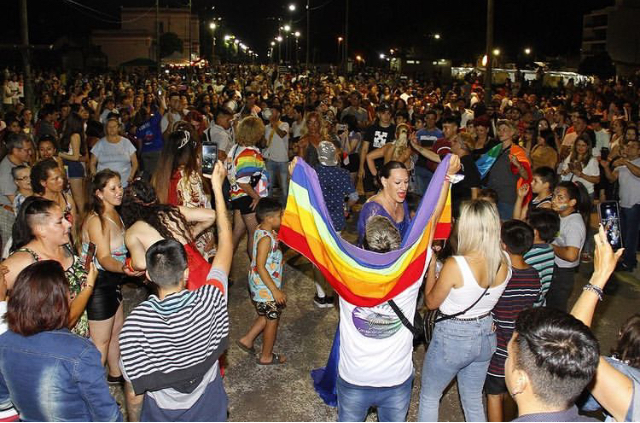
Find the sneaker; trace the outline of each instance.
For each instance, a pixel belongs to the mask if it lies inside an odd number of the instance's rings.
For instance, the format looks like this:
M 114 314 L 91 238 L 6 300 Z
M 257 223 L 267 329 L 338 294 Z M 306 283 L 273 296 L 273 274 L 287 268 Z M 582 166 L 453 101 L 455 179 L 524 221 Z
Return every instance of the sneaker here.
M 316 294 L 314 297 L 313 301 L 316 306 L 320 308 L 329 308 L 333 307 L 333 297 L 320 297 Z

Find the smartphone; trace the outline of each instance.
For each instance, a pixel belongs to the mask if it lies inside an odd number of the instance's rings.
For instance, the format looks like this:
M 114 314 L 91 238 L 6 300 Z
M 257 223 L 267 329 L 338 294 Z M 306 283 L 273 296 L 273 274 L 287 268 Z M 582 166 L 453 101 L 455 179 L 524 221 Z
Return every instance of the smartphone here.
M 622 241 L 620 213 L 618 203 L 614 201 L 607 201 L 599 204 L 598 210 L 600 221 L 604 229 L 607 236 L 607 239 L 614 251 L 623 247 Z
M 608 148 L 604 147 L 602 147 L 600 152 L 600 156 L 602 160 L 607 160 L 609 155 L 610 151 Z
M 89 242 L 86 255 L 85 260 L 84 266 L 87 271 L 90 269 L 90 265 L 93 261 L 95 254 L 96 250 L 96 246 L 93 242 Z
M 202 144 L 202 173 L 209 175 L 213 174 L 213 170 L 216 163 L 218 159 L 218 148 L 216 144 Z

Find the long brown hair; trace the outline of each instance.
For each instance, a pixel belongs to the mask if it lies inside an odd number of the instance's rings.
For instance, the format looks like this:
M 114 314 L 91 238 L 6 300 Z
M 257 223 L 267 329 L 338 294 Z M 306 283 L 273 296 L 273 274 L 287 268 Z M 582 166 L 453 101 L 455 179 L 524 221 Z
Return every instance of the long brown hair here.
M 192 173 L 198 173 L 198 144 L 196 138 L 192 136 L 191 132 L 186 130 L 178 130 L 171 133 L 168 139 L 164 144 L 158 163 L 156 170 L 152 176 L 151 183 L 154 188 L 161 203 L 167 203 L 171 180 L 174 173 L 178 168 L 182 167 L 186 178 L 190 177 Z

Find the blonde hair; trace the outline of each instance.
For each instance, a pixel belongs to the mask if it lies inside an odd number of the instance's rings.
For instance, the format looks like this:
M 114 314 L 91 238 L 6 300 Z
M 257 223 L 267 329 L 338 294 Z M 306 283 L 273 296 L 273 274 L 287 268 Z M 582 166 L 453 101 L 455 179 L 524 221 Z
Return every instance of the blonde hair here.
M 396 140 L 393 144 L 393 151 L 391 160 L 399 160 L 403 155 L 409 147 L 408 144 L 408 136 L 409 126 L 406 124 L 399 124 L 396 130 Z M 406 131 L 398 136 L 399 131 L 402 127 L 406 127 Z
M 462 132 L 458 134 L 457 135 L 457 139 L 460 144 L 462 148 L 468 152 L 472 152 L 475 148 L 475 141 L 471 134 L 470 134 L 466 132 Z
M 305 113 L 300 134 L 301 138 L 306 136 L 308 133 L 308 120 L 312 117 L 316 118 L 320 126 L 320 132 L 322 140 L 329 139 L 323 136 L 322 138 L 323 132 L 326 133 L 326 126 L 322 117 L 321 114 L 315 111 Z
M 386 217 L 379 215 L 374 215 L 367 220 L 365 228 L 365 248 L 368 250 L 382 253 L 395 250 L 401 247 L 401 237 L 400 233 L 391 220 Z
M 236 139 L 238 143 L 243 146 L 254 146 L 265 136 L 265 127 L 263 121 L 259 118 L 255 116 L 247 116 L 239 122 L 236 132 Z
M 464 256 L 473 253 L 478 253 L 484 257 L 486 264 L 486 276 L 489 286 L 493 284 L 496 275 L 501 265 L 507 262 L 501 247 L 501 225 L 497 207 L 488 201 L 484 200 L 472 200 L 462 203 L 460 216 L 456 223 L 457 249 L 456 254 Z

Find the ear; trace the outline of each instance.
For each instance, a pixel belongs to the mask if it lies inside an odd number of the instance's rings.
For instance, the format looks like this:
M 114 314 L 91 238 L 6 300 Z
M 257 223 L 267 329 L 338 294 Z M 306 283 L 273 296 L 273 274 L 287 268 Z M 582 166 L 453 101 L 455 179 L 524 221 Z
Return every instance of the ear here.
M 569 202 L 569 204 L 571 205 L 574 209 L 577 204 L 577 200 L 575 199 L 571 199 Z

